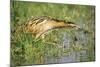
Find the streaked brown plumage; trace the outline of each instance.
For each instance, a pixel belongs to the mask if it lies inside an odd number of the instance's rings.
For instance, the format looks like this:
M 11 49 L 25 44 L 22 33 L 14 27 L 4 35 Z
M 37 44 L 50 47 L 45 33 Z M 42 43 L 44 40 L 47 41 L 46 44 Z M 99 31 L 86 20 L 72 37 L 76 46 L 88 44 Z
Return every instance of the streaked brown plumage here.
M 61 20 L 55 19 L 50 17 L 44 16 L 41 17 L 35 18 L 30 20 L 27 22 L 26 23 L 24 26 L 24 31 L 27 33 L 32 33 L 37 39 L 39 37 L 46 32 L 53 29 L 62 28 L 78 28 L 80 27 L 72 22 L 68 22 Z

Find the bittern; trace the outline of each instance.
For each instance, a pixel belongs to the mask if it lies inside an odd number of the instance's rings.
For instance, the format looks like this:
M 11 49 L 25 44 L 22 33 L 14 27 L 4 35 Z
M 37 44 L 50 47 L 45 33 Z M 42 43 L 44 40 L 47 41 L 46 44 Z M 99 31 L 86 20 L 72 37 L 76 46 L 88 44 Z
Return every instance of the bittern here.
M 72 22 L 67 22 L 63 20 L 59 20 L 57 19 L 45 16 L 40 16 L 42 17 L 34 18 L 33 18 L 25 23 L 24 26 L 24 31 L 27 33 L 31 33 L 37 38 L 44 34 L 46 32 L 50 30 L 64 28 L 69 28 L 67 29 L 72 28 L 81 28 L 79 26 Z

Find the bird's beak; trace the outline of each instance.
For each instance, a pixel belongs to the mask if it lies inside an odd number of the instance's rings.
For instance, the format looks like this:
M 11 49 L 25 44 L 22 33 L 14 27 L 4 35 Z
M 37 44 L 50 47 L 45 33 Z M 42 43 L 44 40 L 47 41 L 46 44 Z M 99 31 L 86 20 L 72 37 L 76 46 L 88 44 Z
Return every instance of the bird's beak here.
M 81 27 L 77 25 L 74 27 L 77 29 L 81 29 Z
M 71 27 L 76 29 L 80 29 L 80 26 L 75 24 L 70 24 Z

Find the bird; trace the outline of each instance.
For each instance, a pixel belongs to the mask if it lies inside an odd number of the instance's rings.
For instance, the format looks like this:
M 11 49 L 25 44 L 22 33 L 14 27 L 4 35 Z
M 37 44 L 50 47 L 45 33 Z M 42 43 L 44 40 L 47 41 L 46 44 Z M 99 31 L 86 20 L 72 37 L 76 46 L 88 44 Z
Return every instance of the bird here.
M 38 38 L 42 36 L 42 35 L 50 30 L 57 29 L 68 28 L 66 29 L 75 28 L 80 28 L 79 25 L 78 25 L 73 22 L 68 22 L 70 21 L 66 22 L 65 20 L 61 20 L 54 18 L 53 18 L 49 16 L 42 16 L 34 18 L 33 18 L 29 20 L 25 23 L 23 28 L 26 34 L 27 33 L 33 33 L 31 34 L 35 36 L 35 38 Z

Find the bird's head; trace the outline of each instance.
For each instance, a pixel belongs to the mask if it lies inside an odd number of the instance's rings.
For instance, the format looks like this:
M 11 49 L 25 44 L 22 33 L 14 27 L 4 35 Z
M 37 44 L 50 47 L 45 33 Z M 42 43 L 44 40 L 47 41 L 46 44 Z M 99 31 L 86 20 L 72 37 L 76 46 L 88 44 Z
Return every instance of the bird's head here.
M 55 24 L 55 27 L 60 28 L 71 28 L 80 29 L 80 26 L 76 24 L 73 22 L 68 22 L 61 20 L 55 22 L 52 24 Z
M 80 26 L 72 22 L 65 22 L 66 26 L 69 28 L 81 29 L 80 28 Z

